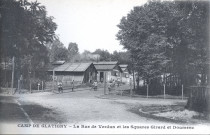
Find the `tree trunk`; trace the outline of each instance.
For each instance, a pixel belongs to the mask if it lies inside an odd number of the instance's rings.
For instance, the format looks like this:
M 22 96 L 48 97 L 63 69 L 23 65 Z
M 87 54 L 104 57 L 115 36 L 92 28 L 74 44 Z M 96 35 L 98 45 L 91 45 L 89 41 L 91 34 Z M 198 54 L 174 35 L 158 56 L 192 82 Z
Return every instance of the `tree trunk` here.
M 138 74 L 136 81 L 137 85 L 137 90 L 139 90 L 139 80 L 140 82 L 139 75 L 139 71 Z
M 190 93 L 186 107 L 187 109 L 196 111 L 202 113 L 204 113 L 209 119 L 210 107 L 209 109 L 210 101 L 210 91 L 209 93 L 210 88 L 208 87 L 200 86 L 196 86 L 194 87 L 190 87 Z

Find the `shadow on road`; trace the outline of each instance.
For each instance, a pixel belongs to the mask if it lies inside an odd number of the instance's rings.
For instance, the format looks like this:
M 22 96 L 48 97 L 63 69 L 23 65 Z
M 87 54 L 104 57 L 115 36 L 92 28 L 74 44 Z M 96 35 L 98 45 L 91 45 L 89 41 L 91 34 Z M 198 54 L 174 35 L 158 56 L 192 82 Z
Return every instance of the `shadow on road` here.
M 53 109 L 46 108 L 40 105 L 34 104 L 28 104 L 26 105 L 22 105 L 23 108 L 32 120 L 34 122 L 50 123 L 61 123 L 65 122 L 65 120 L 58 116 L 60 115 L 52 110 Z
M 0 122 L 10 122 L 8 123 L 13 122 L 29 122 L 26 118 L 22 111 L 21 112 L 20 106 L 16 103 L 14 103 L 13 99 L 14 98 L 9 96 L 3 97 L 5 96 L 0 96 Z

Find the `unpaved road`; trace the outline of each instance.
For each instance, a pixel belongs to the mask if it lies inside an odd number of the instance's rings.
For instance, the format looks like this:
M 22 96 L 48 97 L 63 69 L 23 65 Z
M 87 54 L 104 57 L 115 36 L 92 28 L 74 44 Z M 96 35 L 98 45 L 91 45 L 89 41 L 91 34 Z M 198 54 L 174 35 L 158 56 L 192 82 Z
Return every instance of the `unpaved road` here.
M 75 123 L 79 124 L 86 123 L 99 122 L 108 123 L 106 122 L 113 123 L 160 123 L 160 121 L 144 117 L 130 111 L 131 107 L 138 105 L 163 104 L 167 105 L 174 104 L 178 100 L 164 100 L 160 99 L 157 103 L 157 99 L 133 98 L 122 96 L 124 97 L 118 96 L 103 96 L 103 90 L 99 89 L 98 91 L 94 91 L 86 90 L 73 92 L 69 91 L 64 91 L 64 93 L 60 94 L 53 93 L 49 92 L 26 94 L 17 95 L 15 96 L 32 121 L 35 122 L 43 122 L 66 123 Z

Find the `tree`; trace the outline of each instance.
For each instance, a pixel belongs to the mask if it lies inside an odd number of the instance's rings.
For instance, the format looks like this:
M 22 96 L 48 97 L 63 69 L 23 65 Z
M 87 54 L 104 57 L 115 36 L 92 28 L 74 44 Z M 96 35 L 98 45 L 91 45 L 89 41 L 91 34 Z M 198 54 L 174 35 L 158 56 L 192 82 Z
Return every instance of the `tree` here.
M 96 49 L 93 53 L 93 54 L 97 54 L 100 55 L 100 61 L 110 61 L 111 59 L 111 54 L 106 50 Z
M 181 81 L 181 83 L 188 86 L 193 84 L 196 75 L 200 73 L 205 75 L 203 78 L 205 78 L 207 71 L 206 64 L 208 60 L 208 39 L 209 33 L 208 29 L 209 7 L 209 2 L 184 1 L 170 2 L 151 1 L 142 6 L 136 7 L 126 16 L 122 18 L 120 23 L 118 26 L 120 29 L 117 35 L 117 37 L 121 44 L 133 54 L 135 65 L 136 68 L 142 77 L 150 79 L 155 77 L 165 72 L 169 72 L 173 74 L 179 74 Z
M 52 62 L 59 60 L 63 60 L 68 61 L 69 57 L 69 52 L 65 47 L 63 44 L 64 43 L 61 43 L 58 37 L 52 42 L 52 44 L 48 50 L 49 50 L 50 60 Z
M 53 21 L 53 17 L 47 16 L 45 7 L 41 5 L 37 2 L 29 2 L 26 0 L 0 0 L 0 22 L 1 26 L 0 33 L 1 33 L 0 40 L 1 47 L 0 51 L 2 59 L 10 59 L 15 56 L 16 62 L 16 66 L 18 74 L 23 74 L 26 72 L 30 73 L 22 67 L 27 67 L 28 61 L 32 65 L 30 70 L 36 70 L 43 67 L 48 62 L 48 58 L 46 44 L 53 41 L 55 33 L 57 26 Z M 30 60 L 25 60 L 26 57 L 31 58 Z
M 52 41 L 54 37 L 54 32 L 58 26 L 52 21 L 53 17 L 47 17 L 45 7 L 40 5 L 40 3 L 36 2 L 27 2 L 26 0 L 22 1 L 22 0 L 17 1 L 13 0 L 2 0 L 1 3 L 1 18 L 0 20 L 2 25 L 1 28 L 1 42 L 3 54 L 7 55 L 8 56 L 15 56 L 17 57 L 27 55 L 33 53 L 40 52 L 39 48 L 47 43 Z
M 69 43 L 68 47 L 69 57 L 68 59 L 71 60 L 73 60 L 76 55 L 77 55 L 79 51 L 78 46 L 76 43 Z
M 180 45 L 176 47 L 177 51 L 175 49 L 174 54 L 174 55 L 183 57 L 176 60 L 176 64 L 180 66 L 182 64 L 184 68 L 180 74 L 182 75 L 183 81 L 183 82 L 187 84 L 191 84 L 196 83 L 187 78 L 195 78 L 196 74 L 201 74 L 201 85 L 207 84 L 206 76 L 207 77 L 208 76 L 209 66 L 207 66 L 209 62 L 209 44 L 209 10 L 210 2 L 208 1 L 191 1 L 187 2 L 187 1 L 183 2 L 179 1 L 180 2 L 176 2 L 177 9 L 182 13 L 180 17 L 178 25 L 178 29 L 176 29 L 180 32 L 171 33 L 172 37 L 175 34 L 179 34 L 179 39 L 181 40 Z M 182 53 L 178 53 L 182 50 L 185 49 L 186 51 Z M 183 59 L 184 57 L 184 62 L 186 63 L 183 63 Z
M 100 55 L 99 54 L 95 54 L 87 50 L 83 50 L 85 51 L 80 55 L 80 61 L 87 62 L 98 62 L 100 59 Z
M 114 51 L 111 55 L 111 60 L 114 61 L 118 61 L 119 64 L 126 64 L 130 65 L 131 64 L 130 55 L 131 55 L 129 51 L 121 52 Z
M 127 16 L 122 18 L 120 23 L 118 26 L 120 29 L 117 35 L 118 39 L 123 46 L 131 52 L 131 56 L 134 60 L 135 65 L 134 66 L 139 75 L 144 79 L 149 80 L 158 76 L 162 73 L 164 67 L 170 60 L 165 55 L 165 48 L 169 46 L 166 40 L 167 39 L 164 34 L 166 29 L 162 29 L 165 27 L 165 23 L 170 20 L 170 6 L 168 3 L 162 4 L 159 2 L 150 2 L 142 6 L 138 7 L 134 7 L 134 8 Z

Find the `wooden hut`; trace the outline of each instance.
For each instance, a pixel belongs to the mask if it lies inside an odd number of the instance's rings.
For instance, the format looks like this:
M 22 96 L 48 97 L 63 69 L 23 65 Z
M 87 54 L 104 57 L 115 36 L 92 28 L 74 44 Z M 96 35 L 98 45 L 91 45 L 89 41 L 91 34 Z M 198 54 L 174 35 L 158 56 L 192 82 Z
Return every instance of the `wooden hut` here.
M 93 63 L 65 63 L 65 64 L 55 67 L 54 69 L 48 70 L 48 73 L 51 75 L 53 75 L 53 71 L 57 81 L 64 81 L 62 82 L 71 81 L 80 82 L 84 83 L 91 82 L 94 80 L 96 80 L 97 71 Z
M 110 61 L 108 62 L 99 62 L 93 63 L 96 68 L 98 72 L 97 76 L 97 80 L 103 82 L 104 78 L 106 78 L 106 81 L 110 81 L 115 80 L 115 81 L 117 80 L 121 80 L 121 76 L 122 70 L 118 64 L 118 62 L 116 61 Z M 106 77 L 105 75 L 106 73 Z
M 119 65 L 122 70 L 122 80 L 121 81 L 125 83 L 129 83 L 130 81 L 130 75 L 128 69 L 128 65 L 126 64 L 123 64 Z

